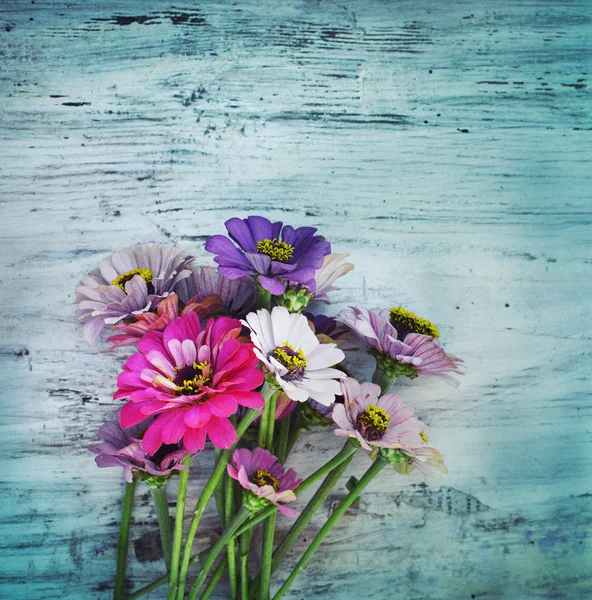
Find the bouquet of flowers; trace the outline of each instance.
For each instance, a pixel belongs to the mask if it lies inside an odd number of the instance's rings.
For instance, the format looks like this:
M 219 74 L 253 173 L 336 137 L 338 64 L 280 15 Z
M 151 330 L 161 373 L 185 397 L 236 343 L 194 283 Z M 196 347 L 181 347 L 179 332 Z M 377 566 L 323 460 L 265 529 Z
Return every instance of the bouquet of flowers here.
M 139 481 L 151 490 L 167 573 L 126 598 L 135 599 L 162 586 L 167 600 L 208 599 L 224 573 L 228 573 L 231 599 L 280 600 L 339 518 L 387 465 L 402 475 L 417 469 L 429 476 L 447 472 L 440 452 L 429 445 L 424 426 L 414 415 L 414 409 L 390 389 L 399 377 L 435 376 L 457 386 L 451 373 L 461 373 L 462 361 L 441 348 L 437 326 L 400 306 L 389 310 L 351 307 L 331 318 L 319 312 L 336 280 L 353 269 L 345 254 L 331 254 L 331 246 L 314 228 L 285 226 L 259 216 L 232 218 L 225 223 L 228 234 L 210 236 L 205 245 L 218 266 L 193 267 L 193 257 L 173 246 L 157 244 L 138 245 L 115 252 L 77 286 L 78 317 L 86 341 L 94 343 L 106 325 L 112 326 L 111 348 L 128 347 L 133 351 L 120 370 L 113 399 L 122 402 L 119 412 L 99 429 L 100 443 L 91 446 L 98 467 L 122 467 L 127 484 L 123 502 L 114 598 L 123 599 L 130 525 L 135 487 Z M 311 542 L 275 594 L 270 593 L 270 579 L 287 552 L 340 479 L 357 451 L 367 453 L 371 465 L 360 479 L 350 478 L 347 494 Z M 285 465 L 297 439 L 312 427 L 334 425 L 333 434 L 345 438 L 343 449 L 323 466 L 303 479 Z M 194 504 L 187 496 L 190 467 L 211 444 L 216 452 L 215 468 Z M 223 532 L 212 546 L 196 555 L 192 551 L 202 515 L 213 497 Z M 353 378 L 358 351 L 365 350 L 377 361 L 371 383 Z M 273 544 L 278 511 L 295 522 L 279 545 Z M 172 532 L 167 493 L 172 478 L 178 479 L 174 527 Z M 320 486 L 305 508 L 298 507 L 298 495 L 320 481 Z M 250 560 L 257 525 L 262 531 L 258 560 Z M 183 528 L 187 504 L 193 507 L 188 532 Z

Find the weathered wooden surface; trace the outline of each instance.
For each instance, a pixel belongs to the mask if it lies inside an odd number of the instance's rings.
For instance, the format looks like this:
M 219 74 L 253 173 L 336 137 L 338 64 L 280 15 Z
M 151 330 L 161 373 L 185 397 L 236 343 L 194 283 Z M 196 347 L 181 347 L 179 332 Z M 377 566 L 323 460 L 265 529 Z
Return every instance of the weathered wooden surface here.
M 3 1 L 0 6 L 1 159 L 0 164 L 2 333 L 0 337 L 2 497 L 0 596 L 4 598 L 109 599 L 123 482 L 118 471 L 97 469 L 85 448 L 112 407 L 111 396 L 123 353 L 106 354 L 85 344 L 73 320 L 74 284 L 107 253 L 138 241 L 167 240 L 195 252 L 198 261 L 210 261 L 201 245 L 229 216 L 258 213 L 320 228 L 338 252 L 350 251 L 357 268 L 344 282 L 330 311 L 355 301 L 369 306 L 401 303 L 439 323 L 447 346 L 466 359 L 468 371 L 459 390 L 423 381 L 404 386 L 403 393 L 431 427 L 431 438 L 444 452 L 451 473 L 439 483 L 424 483 L 420 477 L 383 476 L 333 532 L 288 598 L 522 599 L 583 598 L 591 594 L 590 301 L 592 274 L 590 182 L 590 2 L 404 1 L 166 3 L 154 0 L 83 2 Z M 163 568 L 152 545 L 157 531 L 145 489 L 138 497 L 129 573 L 135 587 L 144 584 Z M 292 463 L 306 475 L 340 447 L 339 440 L 319 430 L 301 442 Z M 192 495 L 202 486 L 213 459 L 208 452 L 193 473 Z M 330 510 L 330 503 L 309 528 L 307 540 Z M 367 461 L 360 455 L 351 472 L 361 474 Z M 285 563 L 293 566 L 299 546 Z

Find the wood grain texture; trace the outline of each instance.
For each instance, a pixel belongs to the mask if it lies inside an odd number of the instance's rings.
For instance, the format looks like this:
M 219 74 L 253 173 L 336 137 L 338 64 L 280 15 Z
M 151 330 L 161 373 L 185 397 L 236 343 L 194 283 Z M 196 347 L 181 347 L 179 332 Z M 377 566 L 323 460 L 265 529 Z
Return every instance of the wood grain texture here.
M 400 388 L 430 427 L 430 438 L 445 454 L 451 473 L 438 484 L 389 474 L 373 484 L 328 539 L 288 598 L 524 599 L 581 599 L 592 593 L 590 408 L 592 339 L 589 321 L 592 286 L 590 133 L 591 5 L 588 1 L 475 1 L 211 2 L 173 4 L 152 0 L 82 2 L 5 0 L 0 4 L 0 153 L 0 295 L 4 309 L 0 338 L 1 456 L 0 597 L 7 598 L 105 599 L 111 596 L 122 485 L 119 471 L 97 469 L 86 447 L 113 406 L 111 395 L 124 352 L 108 354 L 86 345 L 73 321 L 74 284 L 106 254 L 137 241 L 162 240 L 179 244 L 209 264 L 202 242 L 231 216 L 261 213 L 293 223 L 319 227 L 337 252 L 350 252 L 356 267 L 335 294 L 331 313 L 353 301 L 370 307 L 400 303 L 439 323 L 446 345 L 466 360 L 469 369 L 458 391 L 436 382 L 415 381 Z M 139 588 L 163 568 L 156 547 L 157 527 L 146 488 L 137 496 L 129 583 Z M 339 440 L 319 429 L 301 441 L 291 463 L 306 476 L 340 447 Z M 203 486 L 213 459 L 208 451 L 192 472 L 191 497 Z M 309 540 L 344 490 L 340 485 L 306 532 Z M 217 531 L 212 512 L 198 542 L 203 547 Z M 348 474 L 361 474 L 368 459 L 358 456 Z M 290 569 L 303 547 L 300 543 L 285 561 Z

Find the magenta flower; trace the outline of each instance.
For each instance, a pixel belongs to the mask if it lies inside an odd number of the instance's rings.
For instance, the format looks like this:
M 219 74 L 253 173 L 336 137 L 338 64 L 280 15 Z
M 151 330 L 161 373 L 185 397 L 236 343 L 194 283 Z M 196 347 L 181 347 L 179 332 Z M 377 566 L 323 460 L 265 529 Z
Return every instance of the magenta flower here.
M 180 463 L 188 456 L 188 452 L 175 446 L 163 446 L 159 452 L 153 456 L 146 454 L 142 446 L 142 442 L 139 438 L 143 426 L 137 426 L 127 429 L 122 429 L 118 422 L 108 421 L 102 425 L 96 436 L 103 441 L 99 444 L 93 445 L 88 448 L 96 454 L 95 461 L 99 467 L 107 467 L 118 466 L 123 467 L 125 479 L 131 483 L 135 472 L 144 478 L 155 477 L 168 477 L 175 471 L 188 469 Z
M 339 428 L 334 431 L 334 435 L 355 438 L 365 450 L 372 451 L 372 447 L 399 448 L 404 447 L 415 448 L 423 445 L 422 433 L 423 425 L 414 415 L 413 408 L 405 404 L 400 396 L 390 393 L 381 396 L 380 386 L 368 382 L 360 384 L 357 380 L 351 377 L 340 383 L 344 397 L 344 404 L 335 404 L 333 409 L 332 418 Z
M 128 317 L 146 312 L 154 309 L 162 299 L 175 290 L 179 282 L 191 274 L 186 265 L 194 258 L 174 247 L 159 244 L 137 245 L 120 251 L 100 261 L 99 268 L 83 279 L 76 288 L 76 300 L 78 304 L 77 321 L 83 323 L 83 336 L 92 345 L 106 324 L 114 324 Z
M 244 489 L 253 494 L 256 498 L 276 505 L 281 512 L 288 516 L 297 516 L 298 512 L 282 505 L 296 500 L 294 491 L 301 481 L 296 479 L 296 472 L 292 469 L 285 471 L 283 466 L 279 463 L 277 458 L 268 451 L 257 447 L 253 451 L 243 448 L 235 450 L 232 456 L 232 464 L 227 465 L 228 475 L 239 482 Z
M 249 275 L 255 276 L 259 284 L 274 295 L 280 295 L 286 290 L 286 282 L 303 283 L 314 292 L 315 288 L 315 271 L 323 266 L 324 257 L 331 252 L 330 244 L 321 236 L 314 235 L 317 229 L 309 227 L 299 227 L 283 226 L 282 222 L 271 222 L 266 218 L 258 216 L 251 216 L 246 219 L 230 218 L 225 224 L 231 239 L 221 235 L 215 235 L 209 238 L 205 245 L 206 250 L 216 255 L 214 259 L 219 266 L 219 273 L 230 279 L 236 279 Z M 237 243 L 238 247 L 233 244 L 231 240 Z
M 418 318 L 414 314 L 399 308 L 390 311 L 379 309 L 372 310 L 360 307 L 350 307 L 337 315 L 336 319 L 351 328 L 370 348 L 369 352 L 376 357 L 378 368 L 392 376 L 404 375 L 414 379 L 419 375 L 430 375 L 438 377 L 457 387 L 459 382 L 446 373 L 463 374 L 459 368 L 464 362 L 457 357 L 447 354 L 434 338 L 439 336 L 437 328 L 428 321 Z M 398 329 L 392 324 L 397 323 Z
M 227 417 L 235 414 L 239 405 L 255 409 L 263 408 L 264 398 L 254 390 L 262 384 L 265 374 L 256 368 L 259 362 L 253 351 L 253 345 L 239 339 L 241 328 L 240 321 L 226 317 L 210 320 L 202 330 L 196 313 L 189 313 L 168 323 L 163 332 L 149 331 L 138 344 L 139 353 L 132 355 L 125 364 L 117 380 L 118 389 L 113 399 L 130 398 L 129 402 L 121 410 L 121 425 L 128 428 L 152 415 L 159 415 L 148 428 L 143 438 L 143 448 L 151 455 L 163 444 L 173 444 L 182 440 L 187 451 L 194 452 L 203 449 L 207 435 L 216 447 L 227 449 L 236 442 L 236 431 Z
M 179 283 L 178 290 L 179 299 L 184 304 L 199 301 L 205 297 L 214 295 L 219 297 L 221 304 L 219 312 L 223 315 L 242 318 L 257 307 L 257 289 L 252 280 L 248 278 L 234 279 L 229 279 L 218 272 L 214 266 L 203 266 L 198 269 L 189 266 L 191 274 Z

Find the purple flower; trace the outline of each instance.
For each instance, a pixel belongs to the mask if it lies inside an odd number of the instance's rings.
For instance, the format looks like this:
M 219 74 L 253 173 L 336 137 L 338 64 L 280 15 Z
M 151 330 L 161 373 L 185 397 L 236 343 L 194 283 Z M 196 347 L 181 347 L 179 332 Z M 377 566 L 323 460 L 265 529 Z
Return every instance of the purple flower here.
M 99 262 L 99 268 L 83 279 L 76 288 L 76 300 L 78 304 L 77 321 L 83 323 L 83 336 L 90 344 L 94 342 L 106 324 L 114 324 L 128 317 L 153 310 L 163 298 L 175 290 L 179 282 L 190 275 L 187 265 L 193 258 L 173 246 L 155 245 L 136 245 L 117 252 Z
M 281 512 L 288 516 L 297 516 L 298 512 L 282 505 L 297 499 L 294 491 L 301 481 L 296 479 L 296 474 L 293 469 L 285 470 L 276 457 L 266 450 L 261 448 L 255 448 L 252 452 L 245 448 L 234 450 L 232 457 L 232 463 L 227 466 L 228 475 L 239 482 L 241 486 L 256 497 L 249 501 L 249 506 L 256 510 L 261 508 L 268 502 L 276 505 Z
M 462 374 L 459 368 L 464 362 L 457 357 L 447 354 L 434 338 L 439 335 L 437 328 L 428 321 L 421 319 L 408 311 L 398 308 L 389 311 L 380 309 L 369 309 L 358 307 L 351 307 L 338 314 L 336 319 L 351 328 L 370 348 L 369 352 L 376 358 L 378 368 L 392 376 L 404 375 L 414 379 L 419 375 L 432 375 L 445 380 L 456 388 L 459 382 L 446 373 L 452 372 Z M 397 323 L 397 329 L 393 324 Z
M 99 444 L 89 446 L 90 450 L 97 454 L 95 461 L 99 467 L 106 467 L 119 466 L 123 468 L 126 481 L 131 482 L 135 473 L 139 473 L 143 477 L 168 477 L 175 471 L 188 469 L 180 463 L 190 454 L 185 450 L 179 449 L 175 446 L 164 446 L 153 456 L 147 455 L 142 448 L 142 443 L 138 436 L 142 430 L 146 428 L 148 421 L 136 426 L 124 430 L 118 422 L 107 421 L 100 428 L 97 435 L 103 441 Z
M 249 275 L 255 276 L 260 285 L 274 295 L 280 295 L 285 291 L 287 282 L 302 283 L 315 292 L 315 271 L 322 267 L 324 258 L 331 250 L 330 244 L 321 236 L 314 235 L 317 230 L 311 227 L 299 227 L 283 226 L 282 222 L 271 222 L 266 218 L 258 216 L 251 216 L 246 219 L 230 218 L 225 224 L 231 239 L 237 244 L 238 248 L 224 235 L 215 235 L 209 238 L 205 245 L 206 250 L 216 255 L 214 259 L 219 266 L 219 273 L 230 279 L 236 279 Z
M 179 282 L 177 291 L 180 301 L 185 305 L 196 299 L 200 300 L 204 297 L 215 295 L 219 297 L 222 303 L 221 314 L 238 318 L 242 318 L 257 307 L 257 288 L 249 278 L 243 278 L 235 280 L 228 279 L 222 275 L 213 266 L 203 266 L 199 269 L 189 266 L 190 276 Z

